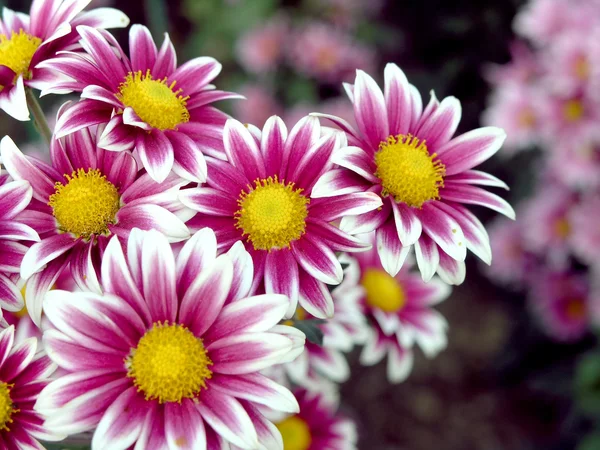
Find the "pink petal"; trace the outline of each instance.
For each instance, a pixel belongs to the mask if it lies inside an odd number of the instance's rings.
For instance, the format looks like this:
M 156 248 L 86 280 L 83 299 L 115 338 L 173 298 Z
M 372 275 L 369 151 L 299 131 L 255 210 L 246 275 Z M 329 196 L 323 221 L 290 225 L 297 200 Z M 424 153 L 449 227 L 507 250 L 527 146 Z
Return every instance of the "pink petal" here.
M 13 347 L 9 355 L 6 359 L 0 371 L 3 381 L 4 379 L 8 384 L 21 374 L 27 367 L 34 358 L 37 348 L 37 337 L 30 337 Z
M 374 210 L 382 206 L 382 201 L 380 196 L 372 192 L 356 192 L 358 193 L 348 194 L 327 198 L 311 199 L 309 206 L 310 216 L 327 222 L 331 222 L 345 216 L 356 215 L 360 215 Z
M 19 180 L 0 185 L 0 197 L 2 200 L 2 208 L 0 211 L 0 220 L 4 220 L 13 219 L 18 214 L 25 209 L 32 199 L 33 190 L 30 184 L 27 180 Z
M 144 25 L 135 24 L 131 26 L 129 33 L 129 45 L 130 49 L 132 70 L 135 72 L 140 71 L 145 74 L 147 69 L 153 68 L 157 58 L 157 49 L 150 32 Z
M 182 133 L 175 131 L 167 130 L 165 133 L 173 145 L 174 153 L 174 160 L 173 171 L 183 178 L 189 181 L 199 183 L 205 183 L 207 176 L 207 164 L 200 147 L 189 137 Z
M 222 65 L 213 58 L 209 57 L 198 57 L 184 63 L 169 76 L 169 81 L 176 81 L 176 88 L 182 89 L 185 95 L 189 95 L 202 89 L 216 77 L 222 69 Z
M 466 254 L 466 244 L 462 230 L 456 221 L 450 216 L 437 207 L 435 203 L 431 202 L 426 202 L 421 209 L 415 211 L 422 224 L 423 231 L 431 237 L 442 250 L 455 259 L 464 261 Z
M 264 294 L 242 299 L 224 306 L 221 312 L 203 338 L 204 342 L 208 344 L 225 337 L 243 333 L 256 332 L 264 332 L 270 329 L 276 325 L 283 319 L 289 304 L 289 300 L 286 296 L 278 294 Z
M 275 333 L 259 332 L 241 334 L 225 337 L 214 342 L 206 347 L 213 363 L 211 370 L 216 373 L 237 375 L 253 373 L 278 363 L 292 348 L 292 341 L 288 337 Z
M 346 168 L 352 171 L 371 183 L 376 184 L 380 182 L 374 174 L 376 168 L 373 157 L 365 152 L 362 148 L 353 146 L 345 147 L 335 152 L 332 159 L 333 163 Z
M 247 129 L 239 122 L 231 118 L 225 125 L 223 137 L 228 160 L 239 170 L 243 172 L 249 180 L 262 179 L 266 177 L 266 170 L 262 155 L 254 139 Z
M 248 185 L 255 180 L 249 180 L 242 171 L 234 167 L 231 163 L 215 159 L 211 157 L 206 158 L 208 168 L 207 185 L 219 190 L 235 199 L 239 198 L 240 193 L 248 189 Z
M 227 297 L 230 289 L 233 277 L 233 265 L 231 259 L 224 254 L 217 258 L 211 267 L 199 274 L 189 287 L 181 302 L 179 313 L 179 320 L 187 326 L 197 336 L 202 336 L 211 326 L 220 313 Z
M 226 304 L 236 301 L 246 297 L 250 293 L 252 285 L 254 273 L 254 266 L 252 258 L 248 251 L 246 249 L 242 241 L 237 241 L 227 252 L 233 263 L 233 275 L 232 284 L 226 300 Z
M 299 273 L 298 264 L 294 255 L 290 249 L 282 249 L 280 250 L 273 250 L 267 253 L 265 263 L 265 273 L 264 275 L 265 291 L 269 293 L 285 294 L 291 301 L 293 305 L 297 304 L 299 292 Z
M 384 96 L 379 87 L 372 77 L 361 70 L 357 70 L 357 74 L 354 89 L 354 108 L 356 120 L 359 128 L 368 141 L 372 149 L 377 149 L 380 143 L 386 141 L 389 135 L 388 116 Z
M 384 72 L 385 82 L 385 99 L 389 124 L 389 133 L 394 136 L 400 134 L 407 135 L 411 123 L 412 103 L 412 98 L 408 81 L 404 73 L 396 64 L 390 63 L 386 65 Z
M 202 392 L 202 401 L 195 405 L 208 425 L 218 434 L 233 444 L 245 449 L 259 448 L 258 438 L 254 426 L 247 413 L 237 400 L 230 396 L 220 393 L 218 390 L 209 388 Z M 216 450 L 217 447 L 207 447 L 207 449 Z
M 11 221 L 0 220 L 0 239 L 20 240 L 35 241 L 40 241 L 38 233 L 29 226 L 24 224 Z
M 298 187 L 304 189 L 305 192 L 311 192 L 316 181 L 325 173 L 333 167 L 331 160 L 331 156 L 335 150 L 340 148 L 342 144 L 346 140 L 344 135 L 340 132 L 336 131 L 332 133 L 324 136 L 315 143 L 302 157 L 295 167 L 290 166 L 288 169 L 287 178 L 294 181 Z
M 187 399 L 179 403 L 167 402 L 164 407 L 165 409 L 165 429 L 166 439 L 170 448 L 185 449 L 193 450 L 206 448 L 206 436 L 204 424 L 201 414 L 195 406 L 193 401 Z
M 82 38 L 80 42 L 83 48 L 92 56 L 93 60 L 101 63 L 100 67 L 110 84 L 110 87 L 114 89 L 122 82 L 126 74 L 124 70 L 123 65 L 114 52 L 106 40 L 98 30 L 87 26 L 79 25 L 77 30 Z
M 225 197 L 219 190 L 207 187 L 197 187 L 199 188 L 181 190 L 179 197 L 182 203 L 188 207 L 205 214 L 214 215 L 233 218 L 234 214 L 239 208 L 237 201 L 230 197 Z
M 55 127 L 55 137 L 60 138 L 79 130 L 102 123 L 110 121 L 112 106 L 95 100 L 83 99 L 67 109 L 58 120 Z
M 308 151 L 321 137 L 321 128 L 317 117 L 306 116 L 299 121 L 291 130 L 285 143 L 281 167 L 279 174 L 279 178 L 290 181 L 294 181 L 288 178 L 288 173 L 293 172 L 302 158 Z
M 138 150 L 140 158 L 144 167 L 148 173 L 156 182 L 161 183 L 166 179 L 173 167 L 174 161 L 174 150 L 171 142 L 164 133 L 157 130 L 153 130 L 148 133 L 139 133 L 136 138 L 136 149 Z
M 10 326 L 0 331 L 0 367 L 3 367 L 6 360 L 13 347 L 14 339 L 14 326 Z
M 403 246 L 409 246 L 415 243 L 421 235 L 422 230 L 422 226 L 421 222 L 415 213 L 412 208 L 403 203 L 397 203 L 393 201 L 391 203 L 398 236 Z
M 347 216 L 343 217 L 340 223 L 340 229 L 343 231 L 352 235 L 367 233 L 377 229 L 384 223 L 387 221 L 391 213 L 391 200 L 385 200 L 382 207 L 356 216 Z
M 75 246 L 79 241 L 68 233 L 53 235 L 52 236 L 32 245 L 24 257 L 21 268 L 21 277 L 25 279 L 29 278 L 35 273 L 39 271 L 47 264 L 63 254 Z
M 189 238 L 190 233 L 186 225 L 174 214 L 162 207 L 154 204 L 140 204 L 136 205 L 127 205 L 121 208 L 117 214 L 117 225 L 115 228 L 111 227 L 111 231 L 116 234 L 126 238 L 126 233 L 120 233 L 119 229 L 128 231 L 134 228 L 138 228 L 144 230 L 155 230 L 160 232 L 168 238 L 169 242 L 178 242 Z
M 366 192 L 372 187 L 372 183 L 366 180 L 361 176 L 354 173 L 346 169 L 334 169 L 328 171 L 319 178 L 313 187 L 310 194 L 312 198 L 328 198 L 340 195 L 349 194 L 359 192 Z
M 414 133 L 420 140 L 425 140 L 427 147 L 432 154 L 449 141 L 455 132 L 461 117 L 461 106 L 459 101 L 454 97 L 446 97 L 429 117 L 425 119 Z
M 333 317 L 334 313 L 334 303 L 328 288 L 325 284 L 319 281 L 303 270 L 300 270 L 300 291 L 299 296 L 300 305 L 311 315 L 317 318 L 324 319 Z
M 161 79 L 168 76 L 175 71 L 177 64 L 177 58 L 175 50 L 168 34 L 166 32 L 164 39 L 158 54 L 156 62 L 151 72 L 156 79 Z
M 440 257 L 437 246 L 433 240 L 427 235 L 423 234 L 415 244 L 415 254 L 417 262 L 423 281 L 428 282 L 433 276 L 438 268 Z
M 337 252 L 355 252 L 368 250 L 371 246 L 371 244 L 365 242 L 342 231 L 338 228 L 326 222 L 309 218 L 307 221 L 307 233 L 310 234 L 318 235 L 319 239 L 324 242 L 326 246 Z
M 0 274 L 0 306 L 3 310 L 12 311 L 20 311 L 24 305 L 24 299 L 20 290 L 15 283 L 11 281 L 8 277 L 1 273 Z
M 182 299 L 193 281 L 198 278 L 203 271 L 208 270 L 210 266 L 214 263 L 217 253 L 217 243 L 215 234 L 213 230 L 209 228 L 203 228 L 197 232 L 188 240 L 180 251 L 176 258 L 177 288 L 178 298 Z
M 459 136 L 437 149 L 436 152 L 446 167 L 446 176 L 458 174 L 474 167 L 480 164 L 488 159 L 500 149 L 506 137 L 506 133 L 502 129 L 495 127 L 485 127 L 470 131 Z
M 342 281 L 343 273 L 341 266 L 334 253 L 320 238 L 306 234 L 300 239 L 293 241 L 291 246 L 295 257 L 301 267 L 308 273 L 313 276 L 318 280 L 328 284 L 336 285 Z
M 134 127 L 127 126 L 123 122 L 123 114 L 116 114 L 110 119 L 97 142 L 97 146 L 104 149 L 112 151 L 121 151 L 130 150 L 134 147 L 136 135 L 137 133 Z
M 267 175 L 272 176 L 279 173 L 281 168 L 284 154 L 284 148 L 288 135 L 288 131 L 282 119 L 276 116 L 271 116 L 265 123 L 263 128 L 260 147 L 265 163 L 266 171 Z
M 439 265 L 437 271 L 438 274 L 443 281 L 451 285 L 459 285 L 463 283 L 466 275 L 466 269 L 464 261 L 457 261 L 441 251 Z
M 403 246 L 399 239 L 396 225 L 393 220 L 389 220 L 378 229 L 376 234 L 377 240 L 377 250 L 383 269 L 392 276 L 396 276 L 402 267 L 411 247 L 409 246 Z
M 440 194 L 443 200 L 451 201 L 459 203 L 480 205 L 489 208 L 502 214 L 514 220 L 516 215 L 510 204 L 500 197 L 481 188 L 475 186 L 465 185 L 455 185 L 450 187 L 441 189 Z
M 504 182 L 496 177 L 488 173 L 476 170 L 467 170 L 458 174 L 448 177 L 443 181 L 450 186 L 456 184 L 469 184 L 496 187 L 502 188 L 509 191 L 508 185 Z

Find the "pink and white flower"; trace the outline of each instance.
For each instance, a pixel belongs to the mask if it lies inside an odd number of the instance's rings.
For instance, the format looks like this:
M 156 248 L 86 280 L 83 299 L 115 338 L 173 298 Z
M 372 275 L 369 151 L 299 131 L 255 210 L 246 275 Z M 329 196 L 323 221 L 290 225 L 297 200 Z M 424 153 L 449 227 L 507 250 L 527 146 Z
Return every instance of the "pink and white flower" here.
M 570 272 L 557 272 L 550 270 L 544 270 L 537 274 L 530 286 L 529 295 L 530 307 L 539 320 L 547 334 L 558 341 L 571 341 L 578 340 L 587 332 L 590 320 L 589 303 L 589 282 L 584 276 Z
M 254 287 L 270 293 L 283 293 L 291 299 L 289 315 L 294 313 L 299 299 L 301 306 L 313 316 L 321 318 L 334 316 L 334 303 L 325 284 L 338 285 L 342 280 L 343 272 L 335 251 L 363 251 L 367 245 L 330 224 L 345 215 L 371 211 L 381 206 L 381 201 L 377 195 L 369 192 L 340 195 L 325 199 L 317 199 L 311 194 L 318 179 L 332 172 L 331 154 L 345 142 L 344 134 L 338 131 L 322 130 L 317 117 L 305 117 L 289 132 L 282 120 L 275 116 L 267 121 L 262 132 L 254 127 L 247 128 L 235 119 L 228 120 L 224 130 L 224 143 L 229 163 L 207 156 L 208 170 L 207 186 L 182 190 L 180 196 L 183 204 L 199 212 L 188 224 L 192 229 L 209 227 L 215 230 L 221 249 L 226 250 L 237 240 L 243 240 L 255 264 Z
M 458 285 L 464 278 L 464 262 L 468 248 L 489 265 L 491 256 L 488 236 L 482 224 L 463 204 L 473 204 L 488 207 L 514 219 L 514 211 L 506 201 L 478 186 L 507 187 L 502 181 L 486 173 L 471 169 L 498 152 L 506 136 L 503 130 L 493 127 L 480 128 L 453 138 L 461 115 L 460 103 L 455 97 L 449 97 L 439 102 L 433 94 L 427 107 L 423 110 L 420 96 L 416 88 L 409 84 L 403 72 L 394 64 L 387 64 L 385 71 L 385 94 L 370 76 L 358 70 L 354 86 L 346 85 L 347 92 L 353 104 L 359 132 L 340 118 L 326 116 L 346 131 L 350 145 L 335 152 L 332 160 L 341 167 L 324 175 L 313 188 L 313 197 L 322 198 L 351 193 L 374 193 L 382 197 L 383 207 L 365 214 L 348 215 L 341 220 L 340 229 L 351 234 L 377 231 L 377 247 L 383 267 L 393 276 L 398 273 L 410 249 L 414 246 L 418 265 L 424 280 L 429 281 L 436 271 L 448 281 Z
M 222 128 L 228 116 L 210 105 L 215 101 L 240 97 L 236 94 L 217 90 L 210 84 L 221 70 L 221 64 L 209 57 L 197 57 L 177 67 L 175 51 L 167 35 L 159 51 L 147 28 L 140 25 L 133 25 L 130 30 L 129 40 L 130 60 L 112 36 L 87 26 L 77 27 L 85 53 L 66 52 L 54 60 L 45 62 L 42 66 L 57 73 L 54 85 L 46 89 L 43 93 L 56 93 L 81 92 L 81 100 L 58 119 L 55 133 L 59 138 L 93 125 L 108 123 L 98 141 L 98 147 L 113 151 L 135 150 L 148 173 L 157 182 L 165 181 L 171 171 L 192 182 L 205 182 L 207 168 L 202 154 L 223 158 Z
M 217 257 L 217 241 L 211 229 L 204 229 L 195 234 L 175 257 L 165 237 L 157 231 L 132 230 L 125 248 L 115 236 L 107 246 L 102 262 L 103 293 L 52 291 L 46 296 L 46 313 L 52 327 L 44 332 L 44 342 L 49 355 L 64 372 L 41 392 L 35 410 L 47 413 L 46 426 L 57 432 L 72 434 L 95 429 L 91 448 L 123 450 L 135 445 L 139 448 L 177 448 L 199 450 L 222 448 L 280 448 L 278 431 L 259 411 L 258 406 L 291 413 L 298 413 L 298 404 L 291 392 L 259 374 L 260 370 L 286 360 L 294 346 L 293 340 L 276 330 L 289 304 L 285 296 L 271 294 L 249 297 L 253 268 L 251 260 L 240 242 L 227 253 Z
M 276 16 L 241 36 L 236 45 L 236 55 L 237 59 L 245 70 L 254 73 L 262 74 L 274 70 L 282 56 L 284 47 L 282 45 L 288 33 L 288 24 L 286 19 L 280 16 Z
M 315 384 L 315 376 L 326 378 L 337 383 L 342 383 L 348 380 L 350 376 L 350 367 L 346 358 L 345 353 L 351 352 L 355 345 L 364 343 L 368 334 L 368 325 L 365 317 L 361 309 L 361 301 L 364 296 L 364 289 L 359 283 L 351 269 L 347 267 L 344 271 L 344 281 L 332 291 L 335 312 L 333 317 L 321 324 L 317 325 L 323 333 L 322 346 L 311 342 L 306 342 L 304 351 L 294 360 L 283 365 L 291 381 L 310 390 Z M 299 307 L 294 317 L 299 321 L 316 319 Z
M 294 394 L 300 406 L 300 412 L 294 415 L 290 415 L 275 424 L 281 434 L 283 447 L 280 443 L 279 448 L 290 449 L 315 450 L 330 450 L 334 449 L 357 450 L 358 435 L 355 423 L 337 412 L 338 405 L 329 401 L 323 394 L 300 389 L 296 389 Z
M 111 8 L 99 8 L 88 11 L 81 11 L 88 5 L 89 0 L 78 1 L 68 0 L 33 0 L 29 15 L 3 8 L 3 16 L 0 22 L 0 84 L 3 88 L 0 92 L 0 108 L 17 120 L 30 120 L 25 91 L 26 87 L 41 89 L 47 87 L 51 74 L 39 65 L 54 57 L 58 51 L 77 48 L 78 34 L 71 29 L 79 25 L 87 25 L 98 29 L 127 27 L 129 20 L 122 12 Z
M 552 177 L 566 186 L 575 190 L 584 190 L 597 189 L 600 185 L 600 177 L 597 176 L 600 172 L 600 142 L 592 140 L 587 142 L 581 142 L 568 139 L 549 146 L 547 154 L 547 163 L 548 169 Z
M 129 153 L 106 151 L 96 146 L 96 138 L 90 129 L 83 129 L 51 143 L 51 165 L 23 154 L 7 135 L 0 143 L 0 155 L 7 170 L 13 179 L 31 183 L 33 199 L 22 214 L 21 222 L 32 227 L 42 240 L 32 245 L 23 258 L 20 269 L 21 276 L 28 280 L 26 289 L 28 310 L 34 323 L 40 324 L 43 297 L 69 263 L 71 272 L 78 285 L 99 292 L 99 261 L 111 235 L 126 238 L 134 227 L 159 230 L 174 242 L 189 238 L 189 231 L 184 222 L 194 214 L 178 201 L 178 189 L 187 182 L 172 174 L 161 184 L 157 183 L 146 173 L 138 171 L 137 163 Z
M 243 123 L 249 123 L 261 126 L 273 115 L 279 115 L 282 110 L 282 106 L 278 102 L 274 95 L 266 87 L 259 84 L 250 83 L 242 86 L 239 93 L 243 95 L 244 100 L 237 102 L 233 105 L 234 114 L 237 119 Z
M 288 58 L 290 65 L 300 73 L 315 78 L 320 81 L 328 83 L 336 83 L 349 80 L 355 69 L 371 70 L 374 66 L 374 54 L 373 50 L 361 44 L 352 41 L 349 35 L 325 23 L 313 22 L 296 31 L 289 42 Z
M 34 404 L 42 389 L 50 383 L 49 377 L 56 370 L 56 366 L 42 350 L 38 350 L 37 340 L 34 336 L 16 344 L 14 326 L 10 326 L 0 331 L 0 440 L 4 449 L 44 449 L 37 440 L 50 441 L 61 441 L 65 436 L 44 425 L 44 417 L 34 410 Z
M 416 343 L 429 358 L 433 357 L 446 347 L 448 323 L 440 313 L 432 308 L 446 299 L 451 293 L 450 287 L 440 279 L 434 278 L 425 283 L 418 274 L 411 270 L 412 262 L 408 261 L 394 277 L 385 271 L 374 246 L 372 250 L 354 255 L 354 258 L 348 258 L 349 263 L 348 272 L 350 278 L 357 279 L 363 289 L 360 299 L 363 314 L 368 318 L 371 326 L 380 329 L 384 335 L 395 337 L 403 348 L 412 348 Z M 375 234 L 371 233 L 368 237 L 369 242 L 375 243 Z
M 572 231 L 569 236 L 569 241 L 573 252 L 583 263 L 600 268 L 600 193 L 589 193 L 580 199 L 577 205 L 573 206 L 569 212 L 568 218 L 568 222 Z
M 24 218 L 27 214 L 25 211 L 32 198 L 33 190 L 30 184 L 25 180 L 11 181 L 6 171 L 0 170 L 0 222 L 0 308 L 9 311 L 20 311 L 24 305 L 23 297 L 17 284 L 19 280 L 19 273 L 22 260 L 28 249 L 21 241 L 35 242 L 40 240 L 38 233 L 28 225 L 24 223 Z

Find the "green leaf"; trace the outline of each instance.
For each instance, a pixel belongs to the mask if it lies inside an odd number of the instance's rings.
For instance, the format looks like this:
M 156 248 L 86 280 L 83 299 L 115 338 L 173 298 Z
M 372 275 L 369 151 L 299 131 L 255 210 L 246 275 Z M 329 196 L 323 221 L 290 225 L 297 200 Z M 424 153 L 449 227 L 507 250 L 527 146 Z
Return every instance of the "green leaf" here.
M 577 447 L 577 450 L 596 450 L 600 449 L 600 433 L 596 432 L 588 435 L 581 441 Z
M 292 320 L 292 325 L 301 331 L 305 334 L 308 341 L 312 343 L 317 345 L 322 346 L 324 336 L 322 331 L 318 325 L 325 323 L 325 321 L 320 319 L 312 319 L 300 321 L 296 320 Z

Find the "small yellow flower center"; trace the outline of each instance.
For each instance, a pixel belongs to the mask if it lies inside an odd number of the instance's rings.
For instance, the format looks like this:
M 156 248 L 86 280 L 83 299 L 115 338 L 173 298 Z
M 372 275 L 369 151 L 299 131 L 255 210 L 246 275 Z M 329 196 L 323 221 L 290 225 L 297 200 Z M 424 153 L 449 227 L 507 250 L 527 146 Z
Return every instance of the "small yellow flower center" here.
M 586 317 L 586 308 L 585 304 L 583 300 L 579 298 L 568 299 L 566 306 L 566 314 L 569 319 L 576 320 L 580 320 Z
M 52 207 L 53 213 L 59 224 L 62 231 L 71 233 L 80 237 L 88 238 L 92 235 L 109 234 L 108 225 L 115 223 L 115 217 L 120 205 L 120 198 L 117 188 L 103 176 L 99 170 L 90 168 L 87 172 L 83 169 L 79 169 L 70 175 L 64 175 L 68 181 L 66 186 L 59 182 L 55 183 L 55 193 L 50 196 L 48 204 Z
M 10 391 L 14 384 L 8 384 L 4 382 L 0 382 L 0 431 L 4 430 L 9 431 L 8 423 L 9 424 L 13 422 L 12 417 L 13 414 L 19 411 L 18 409 L 15 409 L 12 400 L 10 396 Z
M 119 93 L 117 97 L 127 106 L 131 107 L 143 121 L 153 127 L 161 130 L 174 129 L 178 125 L 189 121 L 190 117 L 186 104 L 189 96 L 185 97 L 181 95 L 182 90 L 174 90 L 176 81 L 167 86 L 167 78 L 160 80 L 153 79 L 149 69 L 144 75 L 141 71 L 129 73 L 119 87 Z
M 564 117 L 567 121 L 571 122 L 575 122 L 581 119 L 584 114 L 584 107 L 582 102 L 578 100 L 573 99 L 566 102 L 563 106 L 563 111 Z
M 378 308 L 385 312 L 396 312 L 402 309 L 406 303 L 406 298 L 403 288 L 397 280 L 383 270 L 369 268 L 364 273 L 361 283 L 366 292 L 366 301 L 371 307 Z
M 377 168 L 375 174 L 380 179 L 383 188 L 382 196 L 392 195 L 396 202 L 401 202 L 412 207 L 420 207 L 427 201 L 439 198 L 439 188 L 443 186 L 443 178 L 445 174 L 445 166 L 436 158 L 436 154 L 429 155 L 425 142 L 411 135 L 406 136 L 400 135 L 388 137 L 387 141 L 380 143 L 379 149 L 374 156 Z
M 580 80 L 584 81 L 588 79 L 590 74 L 590 64 L 585 56 L 581 56 L 576 59 L 574 66 L 574 70 L 575 74 Z
M 571 229 L 570 225 L 567 219 L 565 218 L 559 218 L 554 224 L 554 228 L 555 232 L 558 237 L 563 239 L 568 237 L 570 233 Z
M 128 377 L 132 378 L 139 391 L 144 393 L 146 400 L 157 399 L 160 403 L 169 402 L 180 402 L 185 398 L 193 398 L 199 395 L 202 388 L 206 388 L 205 380 L 211 378 L 212 373 L 208 366 L 213 364 L 208 355 L 202 341 L 183 325 L 157 322 L 142 337 L 127 359 Z
M 302 189 L 294 189 L 294 183 L 281 182 L 275 177 L 255 181 L 255 187 L 248 186 L 248 192 L 242 191 L 238 200 L 239 209 L 235 214 L 237 228 L 242 230 L 255 249 L 268 250 L 289 247 L 291 242 L 301 237 L 305 231 L 309 199 L 301 194 Z
M 525 108 L 518 113 L 517 118 L 518 123 L 522 128 L 529 129 L 535 126 L 536 122 L 536 117 L 532 109 L 528 108 Z
M 283 438 L 284 450 L 308 450 L 310 447 L 312 439 L 309 426 L 304 420 L 297 416 L 291 416 L 276 424 L 276 426 L 280 432 Z
M 23 75 L 25 79 L 30 79 L 31 75 L 29 67 L 34 54 L 43 41 L 39 38 L 28 34 L 21 30 L 17 33 L 13 31 L 9 39 L 3 34 L 0 35 L 0 64 L 8 67 L 14 71 L 18 75 Z

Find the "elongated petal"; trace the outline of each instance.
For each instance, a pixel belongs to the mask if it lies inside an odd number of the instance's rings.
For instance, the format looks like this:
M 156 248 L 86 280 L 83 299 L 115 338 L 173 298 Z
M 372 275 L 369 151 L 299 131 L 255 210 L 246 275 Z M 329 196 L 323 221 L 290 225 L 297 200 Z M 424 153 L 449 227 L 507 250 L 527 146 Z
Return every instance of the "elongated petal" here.
M 469 184 L 486 186 L 497 187 L 507 190 L 509 190 L 508 185 L 504 182 L 496 177 L 488 173 L 476 170 L 468 170 L 446 178 L 444 183 L 448 185 L 459 184 Z
M 37 232 L 27 225 L 15 222 L 9 221 L 0 220 L 0 239 L 20 240 L 33 241 L 38 241 L 40 240 L 39 236 Z
M 186 239 L 190 236 L 189 230 L 182 220 L 166 209 L 155 204 L 139 204 L 137 205 L 127 205 L 119 210 L 116 217 L 118 221 L 116 227 L 120 229 L 129 230 L 136 228 L 144 230 L 155 230 L 159 231 L 168 238 L 169 242 L 179 242 Z M 120 235 L 119 230 L 114 230 L 115 234 Z
M 378 228 L 390 218 L 391 208 L 391 204 L 389 200 L 385 200 L 381 208 L 376 209 L 359 215 L 343 217 L 340 223 L 340 229 L 345 232 L 353 235 L 370 232 Z
M 345 194 L 368 191 L 372 187 L 372 183 L 366 180 L 361 176 L 345 169 L 334 169 L 327 172 L 320 177 L 312 188 L 311 198 L 328 198 Z
M 189 287 L 199 276 L 204 270 L 209 270 L 215 260 L 217 253 L 217 243 L 215 234 L 213 230 L 209 228 L 203 228 L 197 232 L 188 240 L 180 251 L 176 258 L 177 288 L 178 298 L 183 299 Z
M 266 121 L 262 132 L 260 149 L 265 162 L 266 172 L 269 176 L 278 175 L 281 168 L 284 155 L 284 146 L 288 135 L 288 131 L 282 119 L 276 116 L 272 116 Z
M 201 414 L 195 406 L 193 401 L 186 399 L 180 403 L 168 402 L 165 405 L 165 429 L 166 439 L 170 450 L 179 450 L 184 449 L 193 450 L 206 448 L 206 436 L 204 424 Z
M 299 240 L 292 242 L 292 250 L 296 259 L 301 267 L 307 272 L 318 280 L 328 284 L 336 285 L 342 281 L 343 273 L 341 266 L 334 253 L 323 241 L 316 237 L 305 235 Z
M 267 293 L 272 293 L 283 294 L 292 299 L 292 303 L 296 304 L 299 293 L 299 273 L 298 264 L 294 255 L 290 249 L 282 249 L 268 252 L 266 256 L 265 267 L 265 289 Z
M 131 61 L 133 72 L 140 71 L 145 74 L 147 69 L 151 69 L 155 64 L 157 56 L 157 49 L 150 32 L 144 25 L 134 24 L 129 31 L 129 45 L 131 50 Z
M 18 214 L 25 209 L 32 199 L 33 191 L 30 183 L 26 180 L 19 180 L 17 181 L 9 182 L 0 186 L 0 197 L 2 200 L 2 208 L 0 211 L 0 220 L 6 220 L 14 218 Z
M 409 246 L 415 243 L 421 235 L 422 230 L 422 226 L 421 222 L 413 210 L 413 209 L 403 203 L 391 202 L 398 236 L 403 246 Z
M 266 171 L 262 155 L 256 142 L 247 129 L 238 121 L 231 119 L 226 123 L 223 133 L 225 149 L 228 159 L 236 168 L 244 173 L 249 180 L 261 179 L 266 177 Z
M 140 158 L 144 167 L 152 178 L 159 183 L 163 182 L 166 179 L 173 167 L 174 161 L 174 151 L 171 142 L 164 133 L 154 129 L 151 133 L 138 133 L 136 140 L 136 149 L 138 150 Z
M 385 141 L 389 135 L 388 116 L 384 96 L 379 87 L 372 77 L 361 70 L 357 70 L 357 74 L 354 89 L 354 108 L 356 120 L 359 128 L 370 144 L 372 149 L 377 149 L 380 143 Z
M 465 185 L 455 185 L 448 188 L 443 188 L 440 192 L 442 199 L 460 203 L 473 204 L 486 207 L 498 212 L 514 220 L 516 216 L 514 210 L 509 203 L 500 197 L 481 188 L 475 186 Z
M 232 198 L 224 197 L 219 190 L 207 187 L 201 187 L 193 189 L 185 189 L 180 191 L 179 198 L 183 204 L 197 211 L 201 211 L 203 214 L 207 214 L 228 217 L 233 217 L 235 213 L 239 208 L 237 201 Z
M 295 170 L 296 167 L 302 158 L 308 151 L 321 137 L 321 129 L 319 121 L 316 117 L 306 116 L 299 121 L 290 131 L 288 138 L 285 142 L 283 160 L 279 174 L 280 178 L 288 180 L 288 174 Z
M 233 267 L 234 271 L 233 275 L 232 284 L 226 300 L 226 303 L 234 302 L 244 298 L 250 293 L 252 287 L 254 275 L 254 265 L 252 257 L 246 249 L 242 241 L 236 241 L 227 252 L 233 263 Z
M 0 273 L 0 306 L 3 310 L 12 311 L 20 311 L 24 306 L 24 299 L 19 288 L 4 274 Z
M 466 243 L 462 230 L 456 221 L 450 216 L 433 204 L 429 203 L 425 203 L 421 210 L 416 211 L 422 223 L 423 231 L 429 235 L 443 251 L 455 259 L 462 261 L 465 259 L 467 250 Z
M 415 133 L 421 140 L 425 140 L 431 153 L 437 152 L 437 149 L 448 142 L 454 134 L 460 120 L 461 114 L 461 106 L 459 101 L 454 97 L 447 97 L 442 100 L 439 106 L 421 125 Z
M 216 77 L 222 69 L 222 65 L 213 58 L 209 57 L 197 57 L 186 62 L 179 67 L 173 74 L 169 75 L 169 81 L 176 81 L 177 88 L 181 88 L 185 94 L 189 95 L 202 89 Z
M 361 147 L 349 146 L 336 151 L 333 156 L 332 161 L 338 165 L 346 168 L 361 176 L 366 180 L 372 183 L 378 183 L 378 179 L 374 174 L 376 169 L 373 157 L 364 151 Z
M 34 244 L 25 255 L 21 267 L 21 277 L 25 279 L 29 278 L 35 273 L 41 270 L 48 263 L 74 247 L 78 242 L 74 237 L 67 233 L 63 234 L 58 234 L 45 239 L 41 242 Z
M 502 129 L 495 127 L 484 127 L 467 132 L 453 139 L 449 142 L 441 147 L 436 151 L 439 157 L 446 167 L 446 176 L 457 174 L 476 166 L 488 159 L 500 149 L 506 137 L 506 133 Z
M 56 138 L 60 138 L 84 128 L 106 122 L 110 119 L 112 107 L 104 103 L 94 100 L 84 99 L 69 107 L 58 120 L 55 127 L 55 134 Z
M 400 271 L 409 252 L 410 246 L 403 246 L 399 239 L 396 225 L 393 220 L 389 220 L 377 230 L 376 236 L 377 238 L 377 251 L 382 265 L 385 271 L 394 277 Z
M 300 295 L 299 300 L 300 304 L 308 313 L 317 318 L 324 319 L 333 317 L 334 311 L 334 303 L 330 292 L 326 285 L 316 279 L 305 271 L 300 269 Z
M 380 196 L 372 192 L 358 192 L 351 194 L 347 194 L 334 197 L 319 199 L 312 199 L 309 208 L 311 216 L 327 222 L 331 222 L 346 216 L 356 215 L 357 216 L 374 210 L 382 206 L 382 201 Z
M 435 243 L 430 237 L 424 234 L 419 239 L 415 244 L 415 254 L 417 262 L 423 281 L 428 282 L 433 276 L 438 268 L 440 257 L 437 245 Z
M 199 277 L 195 279 L 187 291 L 181 302 L 179 314 L 179 320 L 188 326 L 191 331 L 197 336 L 202 336 L 211 326 L 221 311 L 230 289 L 233 277 L 233 265 L 231 259 L 225 255 L 222 255 L 215 260 L 211 267 L 201 273 Z
M 385 85 L 384 93 L 389 123 L 389 131 L 391 135 L 407 134 L 411 121 L 412 98 L 408 81 L 402 70 L 396 64 L 390 63 L 386 65 L 384 72 Z
M 200 147 L 189 137 L 182 133 L 167 131 L 166 134 L 173 146 L 174 150 L 174 160 L 173 171 L 183 178 L 189 181 L 199 183 L 204 183 L 207 178 L 207 164 Z

